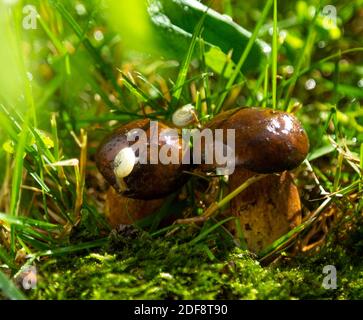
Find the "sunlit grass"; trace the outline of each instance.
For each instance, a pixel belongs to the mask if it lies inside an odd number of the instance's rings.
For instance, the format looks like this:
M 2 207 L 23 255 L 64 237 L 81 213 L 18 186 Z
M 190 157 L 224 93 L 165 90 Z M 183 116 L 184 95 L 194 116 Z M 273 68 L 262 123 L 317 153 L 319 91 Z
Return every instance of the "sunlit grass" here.
M 86 13 L 79 16 L 72 1 L 34 2 L 41 8 L 37 31 L 21 31 L 21 2 L 5 13 L 4 4 L 0 1 L 0 43 L 5 44 L 6 50 L 0 50 L 0 139 L 1 183 L 0 196 L 0 263 L 5 265 L 6 276 L 0 268 L 0 286 L 5 296 L 11 299 L 25 298 L 10 279 L 24 267 L 35 262 L 40 264 L 49 256 L 69 256 L 76 252 L 103 247 L 108 243 L 109 228 L 103 217 L 102 205 L 104 190 L 97 174 L 93 159 L 94 152 L 101 138 L 117 124 L 144 117 L 169 120 L 173 111 L 185 103 L 194 103 L 201 125 L 205 123 L 215 115 L 233 106 L 256 106 L 280 108 L 296 113 L 305 125 L 311 141 L 311 150 L 308 158 L 295 173 L 302 194 L 310 196 L 305 202 L 304 222 L 284 235 L 259 253 L 259 259 L 264 262 L 310 237 L 311 230 L 320 226 L 331 208 L 335 210 L 332 216 L 337 220 L 345 216 L 353 221 L 362 213 L 363 136 L 360 89 L 349 78 L 349 73 L 341 69 L 342 60 L 350 58 L 355 74 L 351 77 L 363 77 L 358 66 L 363 49 L 355 45 L 340 47 L 334 38 L 325 54 L 316 54 L 321 25 L 317 25 L 321 8 L 316 8 L 315 15 L 304 22 L 285 21 L 279 11 L 283 6 L 282 1 L 268 0 L 250 27 L 252 33 L 237 63 L 233 62 L 232 51 L 218 54 L 224 60 L 217 70 L 212 70 L 205 56 L 211 53 L 202 39 L 204 18 L 196 25 L 183 58 L 178 62 L 152 57 L 132 51 L 128 54 L 123 43 L 113 31 L 121 27 L 114 21 L 117 16 L 116 10 L 110 20 L 100 14 L 98 4 L 85 2 Z M 147 232 L 152 238 L 178 236 L 179 231 L 190 230 L 194 238 L 185 244 L 192 247 L 198 245 L 211 261 L 216 261 L 215 244 L 227 238 L 245 250 L 246 246 L 241 226 L 237 226 L 237 240 L 223 227 L 231 218 L 222 217 L 231 199 L 247 186 L 242 185 L 233 192 L 225 194 L 222 180 L 217 201 L 211 207 L 202 208 L 194 200 L 195 186 L 198 176 L 194 176 L 183 192 L 185 201 L 177 204 L 177 193 L 168 197 L 161 209 L 152 216 L 136 223 L 136 227 Z M 253 72 L 242 71 L 256 39 L 261 36 L 272 45 L 271 56 Z M 172 211 L 182 211 L 186 207 L 190 207 L 189 216 L 201 217 L 212 210 L 211 219 L 200 225 L 188 226 L 177 224 L 162 227 L 161 222 Z M 303 44 L 301 49 L 295 50 L 278 38 L 280 30 L 291 31 Z M 305 89 L 302 83 L 312 76 L 325 91 L 315 95 Z M 226 14 L 248 21 L 230 1 L 222 1 Z M 142 45 L 147 48 L 151 36 L 146 24 L 139 23 L 134 33 L 149 40 Z M 44 46 L 31 58 L 27 58 L 23 50 L 35 50 L 37 40 Z M 142 13 L 133 16 L 126 13 L 130 20 L 123 22 L 129 25 L 144 18 Z M 101 42 L 94 38 L 94 30 L 102 30 L 104 38 Z M 326 76 L 324 69 L 332 61 L 334 65 L 333 72 Z M 283 66 L 293 68 L 292 74 L 283 74 Z M 114 1 L 112 8 L 125 9 Z M 272 34 L 263 33 L 272 27 Z M 211 177 L 203 177 L 207 182 Z

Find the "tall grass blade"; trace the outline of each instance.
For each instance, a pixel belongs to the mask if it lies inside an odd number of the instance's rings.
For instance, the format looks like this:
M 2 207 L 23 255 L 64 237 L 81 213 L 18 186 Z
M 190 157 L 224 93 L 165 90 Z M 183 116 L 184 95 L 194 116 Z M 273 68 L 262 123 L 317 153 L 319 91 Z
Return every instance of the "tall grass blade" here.
M 3 295 L 7 298 L 13 300 L 26 300 L 26 298 L 24 295 L 14 284 L 1 270 L 0 272 L 0 289 Z
M 254 30 L 241 57 L 226 86 L 225 91 L 220 97 L 218 102 L 214 113 L 217 114 L 219 113 L 228 94 L 240 73 L 241 69 L 247 58 L 257 37 L 262 25 L 266 19 L 267 16 L 272 6 L 273 0 L 268 0 L 261 14 L 259 21 L 258 21 Z
M 272 52 L 272 105 L 273 109 L 277 109 L 277 75 L 278 43 L 278 37 L 277 16 L 277 0 L 274 0 L 273 11 L 273 31 Z
M 175 86 L 177 88 L 174 92 L 172 96 L 171 107 L 171 111 L 175 109 L 177 106 L 179 102 L 182 92 L 186 79 L 189 68 L 190 63 L 193 56 L 194 51 L 197 41 L 198 37 L 200 37 L 202 30 L 203 24 L 207 11 L 206 11 L 195 28 L 191 41 L 191 42 L 186 55 L 181 66 Z

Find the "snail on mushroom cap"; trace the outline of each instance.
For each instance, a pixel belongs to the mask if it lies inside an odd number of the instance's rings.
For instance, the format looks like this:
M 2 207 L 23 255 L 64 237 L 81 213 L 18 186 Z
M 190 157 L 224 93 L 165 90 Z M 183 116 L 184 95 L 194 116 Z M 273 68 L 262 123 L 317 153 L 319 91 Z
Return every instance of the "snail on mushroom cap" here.
M 158 121 L 157 128 L 158 132 L 153 133 L 150 119 L 135 120 L 118 128 L 103 140 L 96 154 L 96 165 L 103 176 L 112 187 L 121 195 L 131 198 L 144 200 L 159 199 L 172 193 L 185 183 L 188 177 L 184 172 L 190 166 L 183 163 L 182 144 L 181 138 L 174 136 L 175 131 L 167 131 L 171 128 L 164 124 Z M 159 158 L 160 151 L 165 147 L 173 148 L 178 152 L 177 163 L 170 163 L 166 164 L 160 163 Z M 138 139 L 143 133 L 147 133 L 145 139 L 139 142 Z M 154 140 L 151 138 L 154 133 L 158 137 Z M 138 154 L 140 150 L 144 150 L 144 154 Z M 138 160 L 144 155 L 144 161 Z M 156 148 L 156 152 L 151 151 Z M 137 148 L 134 148 L 137 143 Z
M 148 118 L 131 122 L 116 129 L 102 141 L 96 153 L 96 163 L 97 167 L 105 179 L 111 186 L 107 194 L 106 213 L 112 226 L 119 224 L 130 224 L 155 212 L 163 203 L 163 198 L 176 191 L 187 181 L 189 176 L 183 172 L 189 169 L 190 165 L 182 163 L 182 143 L 181 138 L 175 135 L 175 131 L 171 132 L 169 127 L 161 122 L 157 123 L 157 132 L 153 132 L 154 128 Z M 160 163 L 158 157 L 163 147 L 174 150 L 178 154 L 177 161 L 167 164 Z M 143 141 L 139 140 L 143 133 L 147 135 Z M 155 133 L 158 139 L 151 139 Z M 140 160 L 144 156 L 144 161 Z M 140 148 L 136 147 L 137 143 Z

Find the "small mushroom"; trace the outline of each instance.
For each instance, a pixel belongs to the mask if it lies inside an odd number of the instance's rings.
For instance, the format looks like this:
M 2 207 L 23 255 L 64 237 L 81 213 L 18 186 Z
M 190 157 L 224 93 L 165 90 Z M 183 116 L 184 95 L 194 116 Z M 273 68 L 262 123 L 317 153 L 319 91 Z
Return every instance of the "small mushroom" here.
M 220 114 L 209 123 L 208 127 L 212 129 L 235 129 L 235 171 L 229 177 L 229 187 L 231 192 L 256 173 L 270 173 L 269 175 L 251 185 L 231 201 L 230 213 L 238 218 L 243 235 L 250 250 L 256 252 L 265 248 L 294 227 L 301 223 L 301 205 L 298 191 L 291 174 L 287 171 L 295 168 L 300 165 L 307 155 L 309 148 L 308 138 L 301 124 L 295 116 L 285 112 L 264 108 L 243 108 L 228 111 Z M 228 229 L 237 236 L 236 221 L 232 220 L 228 225 Z M 215 170 L 218 164 L 202 166 L 203 170 Z
M 182 139 L 174 134 L 175 130 L 171 131 L 169 127 L 159 121 L 157 125 L 156 141 L 151 138 L 155 133 L 152 133 L 151 122 L 148 118 L 131 122 L 118 128 L 108 136 L 104 140 L 99 147 L 96 156 L 96 165 L 103 176 L 112 187 L 121 195 L 131 198 L 146 200 L 157 199 L 164 197 L 174 192 L 187 181 L 188 176 L 184 171 L 189 169 L 189 165 L 182 163 L 183 152 L 182 151 Z M 164 164 L 159 161 L 158 157 L 163 146 L 174 148 L 178 156 L 175 162 Z M 136 133 L 141 129 L 145 134 L 146 140 L 142 142 Z M 145 149 L 142 155 L 140 153 L 141 148 L 135 148 L 137 142 L 143 143 Z M 143 154 L 146 161 L 139 161 Z M 134 139 L 130 139 L 130 135 L 134 135 Z M 157 150 L 153 153 L 151 149 Z
M 132 224 L 149 216 L 153 214 L 159 210 L 166 199 L 142 200 L 129 198 L 121 195 L 113 188 L 109 188 L 106 195 L 105 210 L 105 215 L 111 227 L 115 228 L 123 224 L 128 225 Z

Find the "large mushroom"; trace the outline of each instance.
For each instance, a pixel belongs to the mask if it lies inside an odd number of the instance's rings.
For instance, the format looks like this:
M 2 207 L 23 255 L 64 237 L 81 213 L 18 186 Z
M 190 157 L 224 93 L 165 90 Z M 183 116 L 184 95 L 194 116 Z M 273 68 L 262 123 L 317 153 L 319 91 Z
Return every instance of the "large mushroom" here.
M 309 148 L 308 138 L 301 124 L 295 116 L 289 113 L 265 108 L 258 108 L 253 107 L 229 110 L 218 115 L 206 126 L 212 130 L 219 129 L 235 129 L 235 171 L 229 177 L 229 187 L 232 191 L 257 173 L 270 174 L 251 185 L 231 201 L 230 211 L 232 215 L 238 217 L 244 237 L 250 250 L 256 252 L 261 250 L 294 227 L 301 223 L 301 207 L 299 194 L 291 174 L 286 170 L 291 170 L 299 166 L 307 155 Z M 237 231 L 236 222 L 232 220 L 227 227 L 236 235 Z M 209 171 L 214 170 L 218 165 L 214 163 L 210 165 L 202 165 L 202 169 Z

